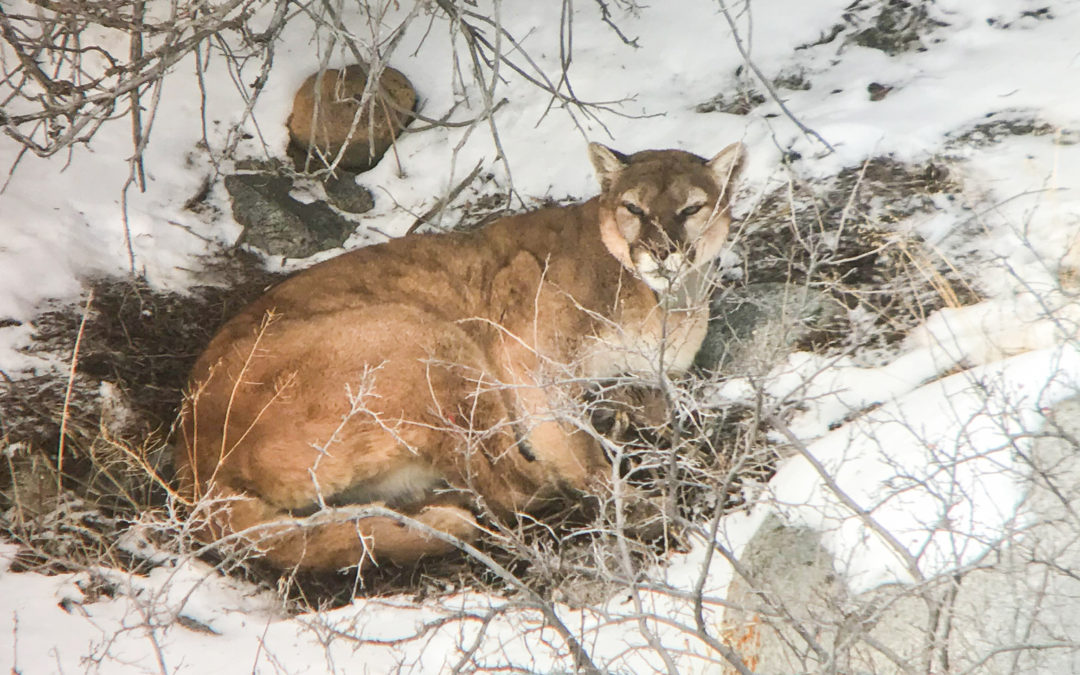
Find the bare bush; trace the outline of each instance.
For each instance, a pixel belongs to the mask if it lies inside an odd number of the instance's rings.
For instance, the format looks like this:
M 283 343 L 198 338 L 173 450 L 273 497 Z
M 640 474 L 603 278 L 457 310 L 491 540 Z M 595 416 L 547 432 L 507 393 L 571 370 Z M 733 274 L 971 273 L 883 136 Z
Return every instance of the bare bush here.
M 1078 437 L 1075 405 L 1056 402 L 1077 391 L 1073 381 L 1036 382 L 1022 397 L 1008 389 L 1005 377 L 931 343 L 941 361 L 910 385 L 956 386 L 955 397 L 919 418 L 894 405 L 890 393 L 848 402 L 830 374 L 839 363 L 877 378 L 935 312 L 971 305 L 981 294 L 951 256 L 897 225 L 964 188 L 945 160 L 914 167 L 878 157 L 818 185 L 792 174 L 751 208 L 735 238 L 741 266 L 727 269 L 715 302 L 743 302 L 756 284 L 779 284 L 783 303 L 749 333 L 731 325 L 733 312 L 716 316 L 723 369 L 704 364 L 688 378 L 672 379 L 659 362 L 654 371 L 609 382 L 583 383 L 555 369 L 544 384 L 568 393 L 554 412 L 601 442 L 611 462 L 608 489 L 568 496 L 563 511 L 506 523 L 477 507 L 485 533 L 476 546 L 445 536 L 461 555 L 404 570 L 387 567 L 335 575 L 277 575 L 247 557 L 259 531 L 205 545 L 189 515 L 215 507 L 212 499 L 189 504 L 172 492 L 166 469 L 154 459 L 164 448 L 185 374 L 213 328 L 195 319 L 230 315 L 238 297 L 165 298 L 142 285 L 95 286 L 92 302 L 37 323 L 52 353 L 71 367 L 62 374 L 2 383 L 0 532 L 21 547 L 15 571 L 77 572 L 85 603 L 127 594 L 137 601 L 161 671 L 173 664 L 157 639 L 172 625 L 211 630 L 185 611 L 193 590 L 178 601 L 123 585 L 149 569 L 178 569 L 193 558 L 278 591 L 287 610 L 333 662 L 333 644 L 388 655 L 399 671 L 644 672 L 972 673 L 1075 672 L 1080 662 L 1076 615 Z M 463 44 L 453 76 L 484 99 L 478 115 L 463 121 L 448 111 L 417 110 L 414 132 L 435 124 L 488 129 L 498 146 L 499 83 L 508 76 L 525 78 L 576 117 L 595 115 L 608 104 L 578 100 L 568 73 L 572 55 L 567 24 L 561 71 L 545 72 L 494 15 L 451 0 L 417 3 L 401 22 L 388 28 L 378 19 L 393 3 L 361 3 L 372 20 L 363 33 L 342 23 L 340 3 L 175 5 L 158 17 L 159 4 L 40 2 L 0 6 L 4 77 L 0 84 L 4 131 L 29 152 L 49 156 L 88 141 L 101 125 L 125 116 L 132 123 L 133 181 L 152 126 L 154 92 L 171 68 L 193 55 L 197 76 L 212 52 L 230 59 L 250 115 L 272 64 L 275 36 L 297 16 L 314 24 L 323 67 L 337 49 L 378 68 L 387 61 L 408 22 L 430 20 Z M 997 463 L 996 485 L 1022 483 L 1021 516 L 1007 516 L 1001 530 L 972 530 L 974 504 L 987 504 L 957 476 L 979 462 Z M 903 582 L 858 589 L 825 542 L 855 527 Z M 771 491 L 777 468 L 803 461 L 830 501 L 809 516 Z M 1077 326 L 1068 288 L 1030 289 L 1036 317 L 1071 350 Z M 798 424 L 804 413 L 845 405 L 827 424 L 875 442 L 840 447 L 840 461 L 818 459 L 819 448 Z M 911 544 L 913 533 L 883 518 L 891 504 L 915 493 L 926 494 L 934 507 L 921 548 Z M 878 494 L 862 494 L 841 474 L 869 446 L 894 475 Z M 760 508 L 773 514 L 759 530 L 773 539 L 749 544 L 726 531 L 734 517 L 751 518 Z M 321 518 L 393 517 L 409 528 L 424 524 L 374 505 L 327 508 Z M 903 440 L 926 452 L 925 467 L 912 467 L 889 453 Z M 393 611 L 414 618 L 409 630 L 389 633 L 378 618 Z M 92 656 L 99 665 L 124 657 L 110 635 Z M 953 446 L 925 432 L 926 423 L 950 418 Z M 259 655 L 284 672 L 294 663 L 268 643 Z M 239 124 L 213 155 L 227 158 L 241 140 Z M 813 359 L 803 371 L 785 361 L 794 350 Z M 612 20 L 607 2 L 595 5 L 629 45 L 634 42 Z M 254 274 L 244 294 L 256 294 L 269 279 Z M 809 298 L 828 311 L 806 320 Z M 134 407 L 137 430 L 116 421 Z M 356 598 L 366 611 L 334 611 Z M 956 545 L 951 551 L 936 547 L 934 536 Z M 1030 413 L 1045 407 L 1048 424 Z
M 24 546 L 19 568 L 86 572 L 84 602 L 127 592 L 114 580 L 91 572 L 101 563 L 138 572 L 197 556 L 223 573 L 245 576 L 277 588 L 315 640 L 393 656 L 400 670 L 485 671 L 489 670 L 678 672 L 712 668 L 727 672 L 810 672 L 983 673 L 1053 668 L 1076 659 L 1066 607 L 1075 582 L 1063 561 L 1076 555 L 1072 495 L 1067 483 L 1078 446 L 1065 409 L 1044 432 L 1030 425 L 1024 400 L 999 396 L 1005 383 L 991 374 L 937 372 L 931 376 L 959 387 L 952 402 L 959 443 L 972 445 L 974 454 L 955 457 L 919 430 L 925 421 L 869 401 L 835 422 L 854 432 L 885 424 L 896 428 L 876 441 L 884 449 L 906 437 L 931 454 L 926 474 L 895 460 L 891 486 L 868 501 L 843 480 L 843 465 L 815 459 L 819 450 L 793 430 L 799 414 L 829 401 L 826 369 L 804 372 L 796 386 L 781 386 L 784 359 L 792 349 L 813 350 L 826 362 L 872 350 L 866 369 L 890 361 L 899 337 L 935 309 L 958 306 L 950 290 L 964 285 L 945 259 L 931 257 L 916 237 L 889 230 L 895 219 L 910 216 L 923 202 L 911 185 L 960 191 L 959 183 L 919 182 L 926 171 L 881 162 L 842 175 L 816 192 L 794 180 L 752 208 L 736 243 L 748 261 L 718 290 L 718 301 L 739 288 L 733 276 L 817 289 L 844 310 L 810 333 L 796 331 L 730 367 L 751 384 L 739 398 L 717 396 L 738 377 L 704 368 L 684 380 L 661 375 L 666 369 L 587 387 L 556 368 L 545 374 L 551 389 L 572 392 L 552 412 L 598 438 L 611 460 L 609 489 L 570 497 L 564 512 L 507 523 L 481 511 L 484 537 L 476 546 L 447 537 L 462 554 L 407 570 L 379 567 L 336 575 L 276 575 L 246 557 L 256 531 L 209 545 L 200 542 L 188 514 L 214 505 L 182 503 L 141 449 L 116 439 L 105 424 L 69 424 L 69 476 L 57 481 L 56 458 L 13 447 L 6 452 L 13 501 L 5 502 L 4 534 Z M 942 567 L 930 548 L 915 551 L 881 515 L 890 502 L 920 489 L 937 500 L 941 513 L 959 517 L 973 496 L 947 490 L 965 483 L 949 478 L 975 461 L 999 461 L 1001 449 L 971 444 L 989 420 L 1021 465 L 1001 470 L 1011 480 L 1032 482 L 1031 502 L 1043 504 L 1036 521 L 1013 520 L 973 558 L 961 553 Z M 898 561 L 908 583 L 862 591 L 848 587 L 824 541 L 850 521 L 864 526 Z M 785 457 L 803 457 L 835 500 L 820 516 L 836 519 L 821 532 L 784 522 L 799 505 L 776 501 L 769 480 Z M 773 537 L 749 546 L 728 536 L 729 518 L 763 508 L 777 512 L 761 529 Z M 163 597 L 141 600 L 148 626 L 163 632 L 172 620 L 201 625 L 182 607 L 161 613 Z M 394 517 L 410 528 L 424 525 L 377 506 L 331 507 L 320 518 Z M 388 631 L 371 618 L 381 612 L 415 612 L 411 631 Z M 92 320 L 87 325 L 80 363 L 101 366 L 94 349 L 103 330 Z M 782 325 L 802 320 L 797 292 L 774 318 Z M 942 521 L 937 531 L 958 541 L 968 537 L 963 521 Z M 1055 451 L 1030 452 L 1025 440 L 1037 434 L 1055 442 Z M 157 496 L 125 496 L 122 485 L 153 486 Z M 360 595 L 370 613 L 333 610 Z M 908 203 L 873 198 L 895 190 L 914 195 Z M 1067 312 L 1055 310 L 1045 318 L 1070 331 Z M 452 645 L 433 662 L 424 644 Z M 73 389 L 72 402 L 94 395 L 94 386 Z M 717 585 L 717 570 L 726 566 L 737 579 Z M 996 598 L 980 591 L 1009 584 L 1011 591 Z M 883 213 L 868 205 L 883 203 L 902 210 Z M 64 386 L 53 394 L 53 406 L 62 406 Z M 83 311 L 80 306 L 67 321 L 74 329 Z M 265 658 L 288 660 L 268 645 Z M 873 256 L 873 274 L 858 263 Z M 101 659 L 108 662 L 111 644 L 102 644 Z M 776 223 L 789 228 L 778 244 Z M 882 268 L 911 272 L 879 276 Z M 866 448 L 850 446 L 851 461 Z M 95 302 L 113 297 L 101 288 Z

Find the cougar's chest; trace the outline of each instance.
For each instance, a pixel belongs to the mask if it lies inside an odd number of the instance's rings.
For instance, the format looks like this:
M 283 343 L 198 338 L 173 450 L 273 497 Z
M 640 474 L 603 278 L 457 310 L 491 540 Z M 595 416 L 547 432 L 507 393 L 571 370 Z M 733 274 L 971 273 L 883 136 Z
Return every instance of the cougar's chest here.
M 705 337 L 708 325 L 708 279 L 704 276 L 695 280 L 692 287 L 682 289 L 673 295 L 658 299 L 643 283 L 634 283 L 619 294 L 618 305 L 611 321 L 599 322 L 595 331 L 583 346 L 583 362 L 587 375 L 593 377 L 610 377 L 625 373 L 634 373 L 647 376 L 662 371 L 680 373 L 689 369 Z
M 681 310 L 664 312 L 658 308 L 656 312 L 635 321 L 629 321 L 617 326 L 607 327 L 585 342 L 583 363 L 589 377 L 603 378 L 629 373 L 645 376 L 661 372 L 678 373 L 685 372 L 692 364 L 706 334 L 708 315 L 706 310 Z

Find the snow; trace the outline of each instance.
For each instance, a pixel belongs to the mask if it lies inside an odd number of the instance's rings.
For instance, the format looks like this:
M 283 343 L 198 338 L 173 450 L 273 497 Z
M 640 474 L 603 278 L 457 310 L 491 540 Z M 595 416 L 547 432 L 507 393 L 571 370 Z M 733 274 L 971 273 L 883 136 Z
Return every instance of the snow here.
M 852 589 L 862 591 L 895 581 L 917 581 L 974 563 L 1015 527 L 1026 466 L 1013 444 L 1024 445 L 1021 437 L 1039 429 L 1040 413 L 1076 393 L 1080 378 L 1080 353 L 1074 344 L 1030 352 L 943 378 L 898 396 L 888 391 L 877 399 L 888 403 L 812 442 L 806 449 L 850 498 L 856 502 L 917 561 L 914 569 L 898 564 L 905 561 L 828 488 L 805 456 L 786 463 L 769 484 L 780 509 L 789 520 L 824 531 L 824 545 L 836 555 Z M 869 392 L 876 373 L 851 370 L 837 377 L 837 390 Z
M 596 190 L 585 154 L 586 139 L 628 150 L 675 146 L 709 156 L 736 139 L 750 148 L 745 190 L 750 199 L 775 181 L 783 152 L 798 151 L 800 175 L 813 180 L 883 153 L 918 162 L 948 149 L 971 200 L 897 226 L 917 231 L 947 259 L 964 260 L 985 299 L 976 305 L 941 310 L 908 336 L 901 354 L 880 368 L 798 352 L 763 380 L 770 396 L 805 402 L 788 427 L 806 449 L 783 462 L 758 508 L 723 518 L 719 540 L 737 556 L 770 509 L 819 531 L 853 591 L 929 577 L 975 562 L 1024 522 L 1024 452 L 1052 404 L 1076 394 L 1080 371 L 1075 335 L 1080 309 L 1059 280 L 1080 266 L 1080 164 L 1078 88 L 1080 81 L 1080 3 L 1047 0 L 1053 19 L 1024 18 L 1013 0 L 940 0 L 927 7 L 940 26 L 925 50 L 895 56 L 840 41 L 795 50 L 827 34 L 850 1 L 757 0 L 736 21 L 758 67 L 771 76 L 801 68 L 812 87 L 804 91 L 779 90 L 788 109 L 835 148 L 831 154 L 768 101 L 746 116 L 694 112 L 694 105 L 733 88 L 741 61 L 718 5 L 698 0 L 669 0 L 629 12 L 615 7 L 617 23 L 640 47 L 626 47 L 589 2 L 575 8 L 571 83 L 582 100 L 610 102 L 597 119 L 563 106 L 511 74 L 499 92 L 508 101 L 495 116 L 510 177 L 486 128 L 446 128 L 402 136 L 397 153 L 361 178 L 378 200 L 345 248 L 399 234 L 479 161 L 526 199 L 585 197 Z M 333 611 L 289 617 L 275 598 L 196 561 L 172 560 L 144 577 L 103 569 L 49 577 L 8 571 L 16 546 L 0 542 L 0 669 L 15 672 L 373 672 L 449 670 L 483 629 L 477 660 L 491 667 L 526 662 L 535 673 L 572 668 L 572 662 L 537 612 L 496 596 L 467 592 L 418 603 L 406 597 L 359 600 Z M 0 368 L 10 378 L 55 366 L 18 350 L 29 341 L 34 316 L 48 300 L 77 301 L 86 279 L 128 272 L 127 228 L 136 267 L 156 287 L 182 289 L 197 280 L 201 256 L 239 236 L 219 183 L 209 197 L 221 213 L 201 216 L 183 208 L 213 168 L 201 144 L 200 94 L 189 58 L 167 77 L 146 158 L 148 189 L 127 188 L 130 130 L 124 119 L 105 125 L 88 146 L 50 160 L 24 155 L 0 195 Z M 412 24 L 392 61 L 421 91 L 425 115 L 466 121 L 482 109 L 479 86 L 453 78 L 446 22 Z M 269 85 L 255 109 L 258 131 L 238 147 L 251 156 L 282 154 L 291 93 L 319 63 L 309 24 L 300 16 L 282 37 Z M 560 607 L 561 616 L 606 668 L 636 673 L 662 665 L 639 628 L 633 603 L 621 596 L 594 610 Z M 558 3 L 517 3 L 502 8 L 504 24 L 547 72 L 559 72 Z M 716 669 L 706 646 L 674 624 L 693 625 L 692 608 L 675 594 L 642 593 L 641 601 L 671 621 L 650 626 L 688 673 Z M 243 106 L 220 54 L 211 53 L 207 70 L 207 138 L 211 148 L 223 148 Z M 674 588 L 691 592 L 703 574 L 707 593 L 722 597 L 733 570 L 700 545 L 654 573 Z M 1058 133 L 1003 137 L 989 144 L 956 144 L 957 136 L 989 120 L 1027 118 L 1050 124 Z M 717 404 L 753 395 L 754 382 L 731 380 L 715 395 Z M 872 103 L 865 92 L 872 81 L 895 87 L 886 98 Z M 843 503 L 815 466 L 817 462 L 863 515 Z M 412 6 L 402 2 L 387 18 L 382 30 L 403 19 Z M 0 137 L 0 159 L 13 163 L 19 149 Z M 111 597 L 86 595 L 103 578 L 115 588 Z M 345 24 L 370 27 L 352 12 Z M 719 622 L 720 607 L 709 606 L 709 621 Z M 267 261 L 296 268 L 312 261 Z

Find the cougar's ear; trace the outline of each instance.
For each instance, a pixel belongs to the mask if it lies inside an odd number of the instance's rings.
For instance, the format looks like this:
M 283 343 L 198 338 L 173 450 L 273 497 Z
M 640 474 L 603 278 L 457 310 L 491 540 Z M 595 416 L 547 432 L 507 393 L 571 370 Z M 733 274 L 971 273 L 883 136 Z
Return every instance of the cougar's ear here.
M 712 170 L 720 185 L 727 186 L 732 184 L 738 177 L 744 165 L 746 152 L 745 147 L 742 143 L 738 142 L 729 145 L 707 162 L 707 166 Z
M 626 167 L 628 160 L 626 156 L 601 144 L 593 142 L 589 144 L 589 157 L 601 186 L 602 190 L 607 190 L 621 171 Z

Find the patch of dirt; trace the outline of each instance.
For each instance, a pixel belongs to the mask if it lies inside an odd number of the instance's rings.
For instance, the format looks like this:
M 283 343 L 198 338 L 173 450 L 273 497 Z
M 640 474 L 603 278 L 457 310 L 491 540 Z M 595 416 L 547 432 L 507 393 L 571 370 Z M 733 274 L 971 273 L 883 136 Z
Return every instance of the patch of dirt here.
M 773 84 L 777 87 L 794 91 L 805 91 L 811 89 L 811 83 L 805 70 L 797 67 L 797 68 L 785 70 L 773 80 Z
M 766 96 L 756 88 L 754 78 L 745 67 L 740 65 L 734 72 L 733 83 L 730 87 L 693 107 L 696 113 L 709 113 L 718 112 L 743 116 L 748 114 L 767 100 Z M 801 71 L 793 71 L 786 76 L 780 76 L 793 88 L 810 88 Z
M 916 235 L 896 230 L 896 223 L 916 213 L 930 213 L 937 209 L 935 200 L 961 191 L 944 164 L 932 162 L 919 166 L 906 165 L 884 156 L 843 171 L 822 188 L 794 181 L 768 194 L 744 224 L 739 241 L 745 260 L 744 279 L 755 284 L 777 282 L 820 289 L 831 295 L 846 311 L 837 313 L 835 322 L 805 337 L 799 347 L 811 351 L 889 350 L 930 313 L 942 307 L 969 304 L 978 298 L 948 262 L 936 257 Z
M 1037 8 L 1020 11 L 1014 18 L 994 17 L 988 17 L 986 20 L 987 24 L 995 28 L 1006 30 L 1017 28 L 1028 28 L 1044 21 L 1053 20 L 1055 17 L 1050 7 L 1046 6 Z
M 164 488 L 152 475 L 167 479 L 172 458 L 167 445 L 191 364 L 220 325 L 281 277 L 266 272 L 254 256 L 239 252 L 210 262 L 207 275 L 222 284 L 195 287 L 188 295 L 156 290 L 137 278 L 106 278 L 89 281 L 90 304 L 50 307 L 34 320 L 35 340 L 28 351 L 69 363 L 78 340 L 75 378 L 68 378 L 68 368 L 20 379 L 0 379 L 0 451 L 0 526 L 34 551 L 27 560 L 45 564 L 71 557 L 71 548 L 111 550 L 121 525 L 116 519 L 135 519 L 140 509 L 164 503 Z M 56 536 L 56 528 L 70 528 L 75 537 Z
M 916 0 L 879 0 L 873 1 L 857 0 L 846 9 L 843 19 L 857 31 L 846 42 L 882 51 L 892 56 L 909 51 L 925 51 L 928 43 L 934 41 L 932 30 L 949 25 L 930 16 L 927 7 L 933 4 Z
M 810 42 L 799 45 L 795 47 L 795 51 L 810 49 L 814 47 L 832 43 L 848 28 L 844 23 L 837 23 L 830 27 L 828 31 L 823 31 L 817 39 Z
M 1001 111 L 987 114 L 985 121 L 949 135 L 947 149 L 955 150 L 973 146 L 982 147 L 999 143 L 1007 137 L 1020 136 L 1054 136 L 1054 143 L 1061 145 L 1074 145 L 1080 142 L 1080 129 L 1063 128 L 1038 119 L 1023 111 Z
M 754 109 L 766 101 L 765 96 L 751 88 L 740 88 L 733 93 L 718 94 L 694 107 L 695 111 L 699 113 L 706 113 L 719 112 L 743 116 L 748 114 Z
M 934 3 L 923 0 L 854 0 L 842 13 L 842 22 L 837 22 L 815 40 L 795 47 L 796 52 L 832 43 L 844 35 L 841 45 L 854 44 L 882 51 L 892 56 L 909 51 L 925 51 L 928 45 L 938 41 L 932 31 L 948 24 L 930 16 L 928 9 Z
M 52 307 L 33 321 L 36 331 L 29 353 L 42 353 L 67 361 L 79 339 L 77 370 L 69 411 L 77 427 L 97 428 L 101 410 L 86 401 L 100 397 L 102 382 L 117 388 L 113 394 L 130 403 L 139 421 L 130 430 L 141 434 L 170 427 L 175 418 L 189 369 L 218 327 L 282 276 L 267 273 L 252 255 L 238 251 L 234 256 L 214 261 L 207 274 L 221 281 L 221 285 L 195 287 L 187 294 L 156 290 L 139 278 L 103 278 L 90 281 L 87 286 L 92 296 L 80 339 L 80 327 L 84 318 L 82 305 Z M 43 448 L 57 445 L 59 425 L 68 379 L 46 374 L 0 384 L 0 404 L 9 413 L 0 423 L 0 435 L 9 442 L 23 442 Z
M 576 203 L 579 199 L 570 195 L 560 198 L 555 198 L 550 196 L 522 201 L 516 193 L 508 194 L 506 188 L 500 185 L 493 174 L 480 175 L 465 191 L 465 196 L 454 201 L 453 205 L 448 207 L 443 218 L 443 227 L 437 231 L 452 230 L 462 232 L 469 232 L 478 230 L 500 218 L 539 209 Z
M 462 201 L 458 207 L 460 215 L 454 229 L 461 231 L 470 231 L 477 230 L 502 217 L 515 213 L 510 195 L 504 189 L 491 190 L 496 187 L 493 175 L 489 174 L 480 177 L 480 185 L 470 189 L 471 196 Z

